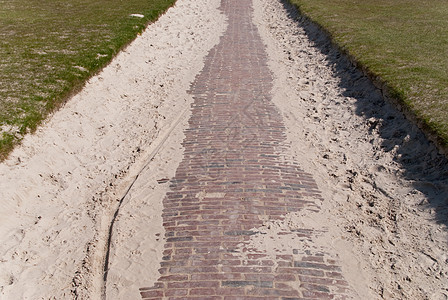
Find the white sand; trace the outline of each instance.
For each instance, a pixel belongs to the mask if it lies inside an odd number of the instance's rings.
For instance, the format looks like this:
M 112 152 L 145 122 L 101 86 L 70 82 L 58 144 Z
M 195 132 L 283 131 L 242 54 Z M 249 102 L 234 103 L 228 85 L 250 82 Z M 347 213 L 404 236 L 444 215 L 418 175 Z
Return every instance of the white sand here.
M 33 135 L 27 136 L 24 141 L 0 167 L 0 195 L 3 203 L 0 224 L 0 299 L 98 299 L 105 296 L 111 299 L 134 299 L 138 297 L 138 287 L 150 286 L 157 279 L 164 234 L 161 217 L 162 201 L 169 185 L 156 180 L 172 177 L 182 157 L 181 143 L 192 98 L 185 93 L 194 77 L 202 69 L 204 56 L 216 44 L 226 25 L 225 20 L 218 10 L 219 0 L 178 0 L 177 4 L 146 31 Z M 255 21 L 267 46 L 271 68 L 275 76 L 273 99 L 284 117 L 291 146 L 290 156 L 316 179 L 325 199 L 321 213 L 291 214 L 282 222 L 263 228 L 276 241 L 276 229 L 285 227 L 326 228 L 314 245 L 339 259 L 348 282 L 361 299 L 448 299 L 447 225 L 448 164 L 414 127 L 389 105 L 384 103 L 378 91 L 331 48 L 312 26 L 305 24 L 311 35 L 317 37 L 316 43 L 309 41 L 302 28 L 288 18 L 284 7 L 276 1 L 255 0 Z M 107 283 L 103 281 L 104 262 L 109 236 L 109 228 L 122 197 L 137 175 L 139 176 L 119 208 L 112 232 Z M 261 247 L 280 250 L 267 242 L 253 240 Z M 328 56 L 322 54 L 316 44 L 330 52 Z M 277 242 L 286 246 L 294 240 Z
M 293 223 L 310 228 L 327 227 L 329 231 L 321 236 L 317 244 L 338 255 L 343 265 L 344 274 L 361 299 L 448 299 L 448 236 L 447 232 L 448 216 L 448 163 L 424 137 L 418 129 L 403 118 L 402 114 L 390 105 L 384 102 L 379 91 L 331 47 L 327 39 L 319 33 L 316 27 L 303 20 L 291 20 L 298 17 L 295 10 L 276 1 L 254 0 L 256 11 L 255 16 L 261 35 L 268 47 L 271 68 L 275 74 L 274 101 L 283 114 L 291 146 L 293 159 L 316 179 L 325 199 L 322 213 L 302 216 L 288 216 Z M 305 32 L 314 40 L 310 41 Z
M 178 0 L 177 4 L 146 31 L 97 76 L 91 79 L 83 90 L 70 101 L 33 135 L 27 136 L 7 161 L 0 165 L 0 193 L 3 205 L 0 222 L 0 299 L 69 299 L 77 297 L 98 299 L 104 291 L 102 272 L 110 222 L 118 203 L 129 183 L 145 163 L 149 156 L 179 117 L 189 106 L 191 99 L 186 93 L 190 83 L 201 69 L 203 59 L 211 47 L 218 42 L 219 33 L 223 31 L 224 19 L 217 11 L 217 0 Z M 130 251 L 139 251 L 138 246 L 160 249 L 145 240 L 145 235 L 153 242 L 155 233 L 161 233 L 161 198 L 157 198 L 146 211 L 139 210 L 141 204 L 135 204 L 134 217 L 148 216 L 147 218 L 119 226 L 120 242 L 130 235 L 141 240 L 140 245 L 124 242 Z M 122 285 L 135 283 L 137 296 L 144 272 L 121 276 L 124 283 L 114 283 L 113 297 Z M 149 176 L 160 174 L 168 177 L 177 164 L 172 160 L 168 169 L 162 166 L 172 157 L 167 157 Z M 126 249 L 114 250 L 111 259 L 112 267 L 133 270 L 116 262 L 112 258 Z M 143 268 L 148 259 L 159 263 L 158 250 L 147 250 L 155 256 L 139 262 Z M 115 278 L 113 269 L 109 274 L 111 280 Z M 179 136 L 176 145 L 183 139 Z M 133 256 L 134 261 L 142 256 Z

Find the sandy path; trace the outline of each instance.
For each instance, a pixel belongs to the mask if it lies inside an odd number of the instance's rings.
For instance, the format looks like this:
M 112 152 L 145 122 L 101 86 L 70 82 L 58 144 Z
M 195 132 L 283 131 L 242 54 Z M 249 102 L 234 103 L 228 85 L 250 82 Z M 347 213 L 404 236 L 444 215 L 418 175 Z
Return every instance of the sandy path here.
M 280 299 L 284 297 L 342 299 L 346 296 L 355 298 L 352 285 L 345 280 L 346 274 L 341 270 L 338 254 L 328 243 L 317 243 L 327 231 L 323 223 L 311 227 L 303 223 L 304 218 L 311 214 L 319 216 L 322 199 L 312 175 L 303 171 L 288 154 L 286 140 L 286 129 L 279 111 L 273 103 L 271 93 L 273 82 L 265 46 L 253 21 L 253 0 L 227 0 L 221 2 L 220 9 L 227 18 L 228 27 L 218 43 L 207 55 L 204 66 L 189 90 L 194 99 L 191 114 L 182 144 L 185 149 L 182 160 L 169 183 L 170 189 L 163 198 L 163 223 L 165 230 L 165 240 L 159 279 L 153 287 L 149 282 L 142 287 L 141 294 L 144 299 L 166 299 L 171 296 L 213 299 L 266 299 Z M 348 270 L 352 276 L 357 270 Z
M 98 299 L 103 291 L 103 265 L 109 225 L 118 203 L 129 183 L 144 164 L 171 126 L 189 105 L 190 97 L 185 93 L 191 81 L 202 66 L 202 59 L 216 42 L 224 21 L 214 9 L 217 1 L 180 1 L 147 30 L 98 75 L 91 79 L 83 90 L 70 101 L 33 135 L 25 138 L 22 145 L 14 151 L 9 159 L 0 165 L 0 191 L 2 202 L 2 209 L 0 221 L 0 299 L 69 299 L 77 297 Z M 139 228 L 127 228 L 128 234 Z M 156 209 L 154 215 L 161 215 Z
M 27 136 L 22 144 L 0 168 L 0 195 L 3 202 L 0 223 L 0 299 L 49 299 L 98 298 L 105 292 L 110 299 L 125 299 L 137 297 L 139 287 L 155 282 L 163 245 L 164 230 L 161 224 L 162 200 L 168 188 L 156 180 L 172 177 L 182 157 L 181 142 L 192 99 L 186 93 L 196 74 L 202 69 L 203 59 L 225 29 L 225 19 L 218 10 L 219 0 L 178 0 L 177 4 L 121 54 L 33 136 Z M 321 215 L 290 215 L 290 221 L 314 228 L 325 224 L 329 230 L 319 241 L 340 255 L 345 274 L 353 274 L 347 280 L 360 294 L 368 293 L 372 299 L 448 299 L 447 226 L 448 163 L 414 126 L 410 125 L 397 111 L 383 100 L 378 90 L 331 47 L 313 26 L 302 20 L 293 21 L 297 14 L 277 1 L 254 0 L 255 20 L 270 57 L 270 67 L 274 75 L 273 100 L 282 114 L 292 151 L 291 157 L 316 179 L 325 200 Z M 110 224 L 119 201 L 137 174 L 141 174 L 121 206 L 113 231 L 107 287 L 102 278 Z
M 261 0 L 255 0 L 260 31 L 268 46 L 271 59 L 271 67 L 275 74 L 274 101 L 283 112 L 295 158 L 305 170 L 313 174 L 326 199 L 328 222 L 337 228 L 330 239 L 340 253 L 349 253 L 345 258 L 346 264 L 362 270 L 373 299 L 444 299 L 448 297 L 447 225 L 448 165 L 446 158 L 438 154 L 436 148 L 426 140 L 422 133 L 381 97 L 381 93 L 372 84 L 329 44 L 328 40 L 311 24 L 298 16 L 297 12 L 286 4 Z

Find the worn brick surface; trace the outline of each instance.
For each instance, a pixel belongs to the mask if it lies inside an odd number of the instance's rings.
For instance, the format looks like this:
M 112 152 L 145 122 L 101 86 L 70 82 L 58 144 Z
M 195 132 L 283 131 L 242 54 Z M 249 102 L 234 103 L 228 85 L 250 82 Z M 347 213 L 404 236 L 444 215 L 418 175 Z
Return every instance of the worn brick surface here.
M 184 157 L 174 178 L 170 180 L 170 190 L 164 199 L 163 224 L 166 230 L 166 244 L 158 282 L 152 287 L 145 287 L 140 290 L 143 299 L 322 299 L 346 298 L 347 284 L 336 261 L 322 253 L 313 253 L 308 250 L 292 249 L 290 254 L 279 254 L 274 259 L 266 254 L 248 251 L 244 259 L 239 254 L 252 237 L 261 233 L 254 229 L 260 227 L 267 220 L 281 220 L 287 213 L 299 211 L 305 207 L 318 211 L 319 207 L 315 200 L 321 197 L 312 176 L 302 171 L 296 164 L 286 161 L 281 154 L 285 152 L 285 129 L 281 116 L 271 101 L 272 76 L 268 68 L 265 48 L 251 19 L 252 9 L 250 0 L 222 0 L 221 10 L 228 16 L 229 26 L 219 44 L 211 50 L 206 59 L 204 68 L 191 87 L 190 93 L 194 96 L 192 114 L 183 144 L 185 148 Z M 307 229 L 281 233 L 312 239 L 313 232 Z

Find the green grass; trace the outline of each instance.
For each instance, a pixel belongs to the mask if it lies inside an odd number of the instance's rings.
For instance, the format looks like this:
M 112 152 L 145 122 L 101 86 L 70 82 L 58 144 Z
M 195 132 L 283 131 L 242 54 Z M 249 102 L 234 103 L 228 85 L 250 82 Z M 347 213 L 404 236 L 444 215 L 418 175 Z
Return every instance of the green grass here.
M 110 62 L 111 58 L 136 37 L 145 28 L 148 23 L 153 21 L 169 7 L 174 4 L 175 0 L 0 0 L 0 161 L 6 158 L 8 154 L 26 133 L 34 131 L 41 121 L 62 104 L 72 94 L 84 85 L 89 78 Z M 133 17 L 129 14 L 142 14 L 145 18 Z
M 302 13 L 325 29 L 330 35 L 334 43 L 354 59 L 372 76 L 378 76 L 387 86 L 391 94 L 413 114 L 430 133 L 436 133 L 443 147 L 448 147 L 448 2 L 443 0 L 307 0 L 289 0 L 299 8 Z

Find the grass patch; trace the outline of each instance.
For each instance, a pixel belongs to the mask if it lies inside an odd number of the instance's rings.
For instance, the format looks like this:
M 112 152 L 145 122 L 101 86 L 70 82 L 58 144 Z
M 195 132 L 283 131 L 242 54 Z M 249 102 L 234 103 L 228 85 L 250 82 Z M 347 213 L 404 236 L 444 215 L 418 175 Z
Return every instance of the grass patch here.
M 174 4 L 175 0 L 0 0 L 0 152 L 0 161 L 6 158 L 8 154 L 26 133 L 34 131 L 41 121 L 50 113 L 57 108 L 75 91 L 83 86 L 86 80 L 103 68 L 119 51 L 136 37 L 138 33 L 142 32 L 148 23 L 153 21 L 169 7 Z M 142 14 L 143 18 L 129 16 L 132 14 Z
M 388 87 L 392 95 L 409 109 L 425 127 L 438 136 L 442 145 L 448 148 L 448 2 L 443 0 L 288 0 L 299 8 L 302 13 L 327 30 L 333 40 L 340 48 L 351 56 L 365 69 L 372 75 L 379 76 Z

